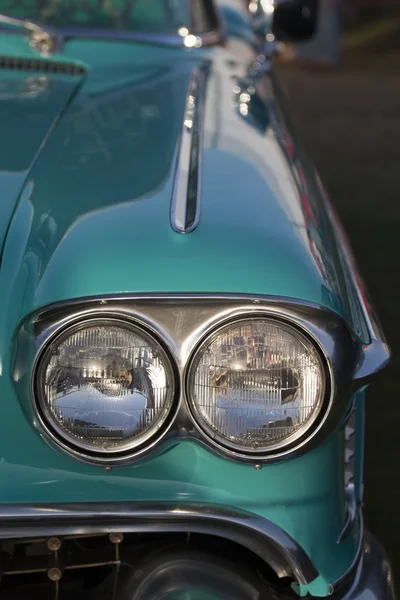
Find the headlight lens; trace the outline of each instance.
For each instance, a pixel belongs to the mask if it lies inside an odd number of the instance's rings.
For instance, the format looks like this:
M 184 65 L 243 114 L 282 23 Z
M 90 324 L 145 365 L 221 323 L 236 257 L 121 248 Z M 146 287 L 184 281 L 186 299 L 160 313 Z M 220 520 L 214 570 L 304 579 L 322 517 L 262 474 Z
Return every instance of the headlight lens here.
M 262 453 L 282 448 L 302 436 L 315 421 L 322 407 L 325 395 L 325 376 L 322 361 L 314 345 L 293 327 L 263 318 L 242 320 L 224 327 L 207 338 L 195 355 L 188 377 L 188 399 L 197 422 L 214 439 L 222 444 L 238 451 Z
M 48 424 L 64 440 L 79 448 L 102 454 L 117 453 L 132 449 L 143 443 L 159 430 L 167 418 L 172 406 L 174 387 L 174 380 L 171 364 L 162 347 L 155 339 L 140 328 L 120 321 L 90 321 L 68 330 L 53 341 L 41 359 L 38 371 L 37 388 L 40 410 Z

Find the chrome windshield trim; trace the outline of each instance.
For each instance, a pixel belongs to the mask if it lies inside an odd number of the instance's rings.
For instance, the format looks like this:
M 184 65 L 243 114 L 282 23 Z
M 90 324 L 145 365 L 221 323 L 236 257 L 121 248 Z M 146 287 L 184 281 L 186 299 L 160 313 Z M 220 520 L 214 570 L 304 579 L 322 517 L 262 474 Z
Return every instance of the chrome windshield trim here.
M 204 100 L 205 93 L 206 77 L 204 70 L 196 68 L 192 71 L 187 94 L 177 163 L 176 168 L 173 194 L 171 203 L 170 220 L 172 228 L 178 233 L 189 233 L 197 227 L 200 217 L 201 173 L 203 134 Z
M 186 36 L 182 36 L 177 34 L 160 33 L 125 31 L 109 29 L 77 28 L 67 27 L 60 30 L 65 39 L 92 39 L 110 41 L 127 41 L 175 47 L 189 47 L 185 43 L 190 33 Z M 217 30 L 196 34 L 196 47 L 206 47 L 221 44 L 224 38 L 222 29 L 215 29 Z
M 191 532 L 215 536 L 230 540 L 243 546 L 257 555 L 273 569 L 278 577 L 290 577 L 302 585 L 307 585 L 318 577 L 318 571 L 308 556 L 292 537 L 275 524 L 250 512 L 219 505 L 195 503 L 173 505 L 166 503 L 122 502 L 116 503 L 36 504 L 30 505 L 6 504 L 0 506 L 0 539 L 16 539 L 60 535 L 79 535 L 116 532 L 133 533 Z
M 39 29 L 30 29 L 23 24 L 28 22 L 8 16 L 10 26 L 12 21 L 19 21 L 14 25 L 20 28 L 30 30 L 33 35 L 39 31 L 44 32 L 54 37 L 56 34 L 60 44 L 58 49 L 62 48 L 62 43 L 75 39 L 87 39 L 120 42 L 132 42 L 182 48 L 188 47 L 187 41 L 190 33 L 186 36 L 181 36 L 177 34 L 160 33 L 125 31 L 110 29 L 104 29 L 65 27 L 57 29 L 29 22 Z M 224 39 L 223 29 L 219 26 L 217 29 L 207 32 L 191 35 L 195 40 L 194 48 L 214 46 L 222 43 Z M 1 19 L 0 22 L 0 33 L 5 33 L 10 31 L 1 26 Z M 54 53 L 58 50 L 54 48 Z
M 63 45 L 63 36 L 60 30 L 54 27 L 43 25 L 27 19 L 14 17 L 1 13 L 0 14 L 0 24 L 8 25 L 19 29 L 28 31 L 30 34 L 30 45 L 34 48 L 39 50 L 43 54 L 51 54 L 60 51 Z
M 37 23 L 33 21 L 27 19 L 14 17 L 6 15 L 7 14 L 0 13 L 0 23 L 1 23 L 15 27 L 25 29 L 31 32 L 38 33 L 45 33 L 49 35 L 62 38 L 61 37 L 59 30 L 55 28 Z

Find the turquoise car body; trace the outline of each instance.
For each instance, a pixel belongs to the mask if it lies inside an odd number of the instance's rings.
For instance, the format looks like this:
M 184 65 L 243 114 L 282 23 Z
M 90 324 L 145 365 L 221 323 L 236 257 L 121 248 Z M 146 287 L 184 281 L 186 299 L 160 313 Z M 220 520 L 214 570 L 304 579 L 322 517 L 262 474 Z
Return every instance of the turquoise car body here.
M 2 200 L 0 204 L 0 395 L 0 505 L 17 505 L 98 502 L 136 502 L 207 503 L 247 510 L 277 525 L 299 544 L 317 568 L 318 576 L 310 583 L 294 586 L 300 596 L 327 597 L 358 558 L 361 532 L 358 526 L 341 538 L 348 517 L 343 478 L 343 427 L 337 426 L 322 442 L 305 453 L 263 465 L 261 469 L 226 459 L 195 440 L 183 439 L 163 446 L 160 452 L 137 462 L 108 469 L 80 461 L 49 444 L 21 405 L 17 387 L 30 379 L 32 364 L 15 365 L 17 338 L 22 322 L 48 307 L 81 299 L 158 295 L 239 295 L 286 299 L 326 309 L 345 322 L 356 343 L 367 347 L 373 343 L 352 268 L 344 255 L 335 219 L 317 175 L 299 146 L 288 120 L 273 70 L 254 76 L 254 90 L 249 98 L 249 67 L 255 59 L 250 30 L 242 35 L 239 28 L 224 44 L 198 48 L 181 48 L 124 40 L 70 39 L 59 54 L 43 58 L 18 31 L 0 35 L 0 56 L 5 67 L 0 70 L 0 187 Z M 185 236 L 171 228 L 170 215 L 188 86 L 194 69 L 205 73 L 200 219 L 197 227 Z M 14 59 L 25 61 L 39 60 L 71 67 L 39 72 L 7 69 Z M 365 382 L 362 378 L 348 398 L 347 406 L 363 407 Z M 356 464 L 357 497 L 361 499 L 362 459 Z M 381 367 L 387 358 L 383 341 L 376 368 Z

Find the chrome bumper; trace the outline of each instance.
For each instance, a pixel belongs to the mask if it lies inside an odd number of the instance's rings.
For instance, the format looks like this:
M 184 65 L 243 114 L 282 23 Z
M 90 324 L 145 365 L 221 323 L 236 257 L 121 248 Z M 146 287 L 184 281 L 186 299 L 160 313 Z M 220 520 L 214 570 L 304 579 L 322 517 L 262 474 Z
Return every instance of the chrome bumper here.
M 351 576 L 351 580 L 341 584 L 330 598 L 333 600 L 395 600 L 395 595 L 392 571 L 387 557 L 382 547 L 371 534 L 366 534 L 362 553 L 357 567 Z
M 275 524 L 250 512 L 218 505 L 197 503 L 172 505 L 164 502 L 151 503 L 140 503 L 118 502 L 120 503 L 70 504 L 2 505 L 0 511 L 0 540 L 15 540 L 23 537 L 28 538 L 118 533 L 170 533 L 187 532 L 211 535 L 232 541 L 251 551 L 264 561 L 280 577 L 289 577 L 301 585 L 306 585 L 318 577 L 318 572 L 309 557 L 296 541 Z
M 256 578 L 251 569 L 246 572 L 243 564 L 234 566 L 210 555 L 186 552 L 175 555 L 168 553 L 164 556 L 158 557 L 158 561 L 146 564 L 142 570 L 142 580 L 136 583 L 138 589 L 146 588 L 148 593 L 143 596 L 143 600 L 149 598 L 167 598 L 169 588 L 186 592 L 188 598 L 196 597 L 199 592 L 227 600 L 248 600 L 255 598 L 268 598 L 278 600 L 296 600 L 297 594 L 293 591 L 283 589 Z M 340 583 L 329 599 L 336 600 L 395 600 L 392 572 L 387 558 L 382 548 L 372 535 L 366 534 L 364 538 L 363 549 L 355 567 Z M 128 598 L 137 597 L 131 590 L 136 588 L 131 575 L 131 579 L 124 588 L 129 590 Z M 120 600 L 126 600 L 123 592 Z M 312 596 L 306 596 L 311 600 Z
M 269 565 L 278 577 L 288 577 L 301 585 L 307 585 L 319 575 L 310 559 L 296 542 L 276 525 L 249 512 L 209 504 L 173 505 L 160 502 L 155 504 L 125 503 L 58 505 L 2 505 L 0 513 L 0 540 L 21 540 L 21 533 L 28 540 L 39 537 L 45 540 L 53 536 L 85 536 L 104 534 L 112 536 L 119 533 L 168 533 L 189 532 L 210 535 L 230 540 L 254 553 Z M 372 535 L 366 533 L 358 560 L 349 573 L 333 586 L 332 600 L 395 600 L 392 572 L 387 558 L 382 548 Z M 178 574 L 177 585 L 182 572 L 182 557 L 172 562 L 171 577 L 175 570 Z M 298 597 L 293 591 L 288 594 L 279 589 L 273 597 L 285 600 Z M 228 568 L 224 568 L 227 584 L 232 578 Z M 73 569 L 77 565 L 62 564 L 64 569 Z M 21 572 L 12 564 L 10 574 Z M 37 571 L 49 571 L 47 563 Z M 223 585 L 223 578 L 219 577 L 218 586 Z M 118 555 L 113 564 L 120 563 Z M 207 549 L 203 563 L 207 563 Z M 176 561 L 180 569 L 174 568 Z M 211 571 L 208 564 L 207 572 Z

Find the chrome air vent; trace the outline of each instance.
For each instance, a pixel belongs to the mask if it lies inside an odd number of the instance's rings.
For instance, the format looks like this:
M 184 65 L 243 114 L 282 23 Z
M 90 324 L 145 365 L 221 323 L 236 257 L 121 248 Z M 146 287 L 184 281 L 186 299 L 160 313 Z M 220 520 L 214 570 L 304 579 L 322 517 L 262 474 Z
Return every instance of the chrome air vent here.
M 365 401 L 364 392 L 362 391 L 357 396 L 344 426 L 344 484 L 347 495 L 351 492 L 354 495 L 357 506 L 363 503 L 363 473 L 364 451 L 364 439 Z
M 0 69 L 7 70 L 12 70 L 50 74 L 83 75 L 86 73 L 84 68 L 78 65 L 65 62 L 47 60 L 31 58 L 20 58 L 16 57 L 0 56 Z
M 358 511 L 363 502 L 363 471 L 364 437 L 364 392 L 362 391 L 357 396 L 354 401 L 351 409 L 343 426 L 343 480 L 347 509 L 347 518 L 345 526 L 340 536 L 339 541 L 346 536 L 357 522 Z
M 354 406 L 344 428 L 344 481 L 345 489 L 348 490 L 350 486 L 354 486 L 355 481 L 356 461 L 356 439 L 357 417 L 356 408 Z

